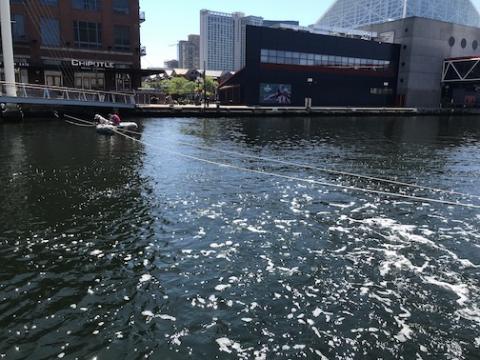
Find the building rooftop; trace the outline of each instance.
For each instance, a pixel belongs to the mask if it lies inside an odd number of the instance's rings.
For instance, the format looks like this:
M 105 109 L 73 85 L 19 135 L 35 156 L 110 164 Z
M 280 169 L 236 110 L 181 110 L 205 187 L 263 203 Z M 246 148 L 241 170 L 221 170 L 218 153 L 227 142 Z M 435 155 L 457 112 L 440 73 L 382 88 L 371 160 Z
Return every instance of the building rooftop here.
M 318 21 L 316 25 L 329 27 L 348 28 L 358 28 L 362 26 L 394 20 L 413 16 L 429 18 L 463 25 L 474 26 L 480 26 L 480 16 L 478 11 L 470 0 L 337 0 Z

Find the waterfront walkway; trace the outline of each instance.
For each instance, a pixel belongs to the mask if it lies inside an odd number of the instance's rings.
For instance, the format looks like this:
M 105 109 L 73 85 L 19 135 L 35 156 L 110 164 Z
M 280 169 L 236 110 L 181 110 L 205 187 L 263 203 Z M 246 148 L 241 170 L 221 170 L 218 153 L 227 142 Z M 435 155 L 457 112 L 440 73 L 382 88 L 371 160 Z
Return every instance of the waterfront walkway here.
M 189 105 L 139 105 L 136 106 L 135 113 L 142 116 L 183 117 L 199 116 L 214 117 L 225 117 L 276 116 L 280 117 L 285 116 L 410 116 L 433 115 L 450 115 L 454 114 L 471 115 L 476 115 L 480 114 L 477 109 L 423 109 L 413 108 L 365 107 L 313 107 L 309 109 L 302 107 L 279 107 L 247 106 L 220 106 L 212 105 L 208 107 Z
M 230 106 L 211 104 L 210 106 L 149 104 L 149 98 L 146 94 L 138 93 L 139 94 L 88 90 L 50 86 L 0 82 L 0 103 L 19 105 L 32 115 L 58 110 L 72 113 L 99 112 L 109 111 L 115 109 L 137 116 L 158 117 L 256 117 L 268 116 L 277 117 L 287 116 L 292 117 L 299 116 L 408 116 L 431 115 L 480 115 L 480 111 L 476 109 L 431 109 L 376 107 L 314 107 L 310 108 L 298 107 L 250 106 Z

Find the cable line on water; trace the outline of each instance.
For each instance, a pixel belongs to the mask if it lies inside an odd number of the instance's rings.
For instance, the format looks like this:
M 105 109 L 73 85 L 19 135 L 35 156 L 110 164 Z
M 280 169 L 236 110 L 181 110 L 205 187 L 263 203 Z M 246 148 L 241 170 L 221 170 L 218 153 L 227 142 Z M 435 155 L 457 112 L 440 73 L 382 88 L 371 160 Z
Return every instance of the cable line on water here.
M 274 177 L 300 182 L 346 190 L 365 193 L 397 198 L 408 199 L 417 202 L 433 203 L 474 209 L 480 209 L 479 205 L 470 204 L 445 200 L 430 198 L 378 190 L 368 189 L 352 186 L 338 184 L 310 179 L 301 178 L 293 176 L 279 174 L 262 170 L 251 169 L 235 165 L 213 161 L 194 156 L 188 155 L 153 144 L 138 139 L 117 130 L 112 130 L 117 134 L 140 144 L 161 150 L 176 156 L 221 167 L 233 169 L 241 171 L 264 175 Z M 64 116 L 81 122 L 93 124 L 94 123 L 67 115 Z M 142 135 L 141 133 L 133 132 L 133 133 Z

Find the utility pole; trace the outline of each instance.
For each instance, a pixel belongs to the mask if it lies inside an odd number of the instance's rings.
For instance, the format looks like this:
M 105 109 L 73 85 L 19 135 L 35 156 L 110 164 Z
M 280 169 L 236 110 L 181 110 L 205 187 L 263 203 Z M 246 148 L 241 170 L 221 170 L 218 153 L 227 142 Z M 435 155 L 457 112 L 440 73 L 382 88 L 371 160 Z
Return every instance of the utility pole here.
M 3 57 L 4 71 L 6 84 L 6 95 L 10 97 L 17 97 L 15 82 L 15 70 L 13 50 L 12 27 L 11 21 L 10 2 L 9 0 L 0 0 L 0 15 L 1 29 L 2 41 Z

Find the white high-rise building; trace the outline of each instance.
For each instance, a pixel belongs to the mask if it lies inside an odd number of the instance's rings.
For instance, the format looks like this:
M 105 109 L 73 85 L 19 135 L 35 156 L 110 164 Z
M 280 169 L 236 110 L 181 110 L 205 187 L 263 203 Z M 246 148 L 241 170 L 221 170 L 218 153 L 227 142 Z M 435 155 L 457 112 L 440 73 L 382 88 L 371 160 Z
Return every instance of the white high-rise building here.
M 246 29 L 247 25 L 262 26 L 264 21 L 263 17 L 249 16 L 245 17 L 242 13 L 234 13 L 235 29 L 234 54 L 234 70 L 236 71 L 243 68 L 245 66 L 246 58 Z
M 224 13 L 206 10 L 201 10 L 200 15 L 200 66 L 203 70 L 204 65 L 207 70 L 220 70 L 233 71 L 235 63 L 234 58 L 234 45 L 235 23 L 233 14 Z
M 207 70 L 237 71 L 245 67 L 246 49 L 246 28 L 248 25 L 259 26 L 268 26 L 275 27 L 283 24 L 288 25 L 298 25 L 298 21 L 286 20 L 265 20 L 261 17 L 253 16 L 247 16 L 243 13 L 237 12 L 231 14 L 207 10 L 201 10 L 200 15 L 200 66 L 202 70 L 205 65 Z
M 480 26 L 480 15 L 470 0 L 337 0 L 327 11 L 321 19 L 317 22 L 316 26 L 331 28 L 343 28 L 350 29 L 378 23 L 416 16 L 469 26 Z

